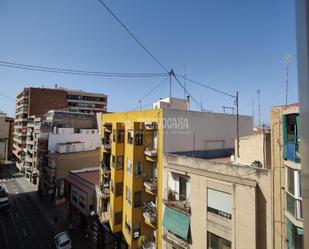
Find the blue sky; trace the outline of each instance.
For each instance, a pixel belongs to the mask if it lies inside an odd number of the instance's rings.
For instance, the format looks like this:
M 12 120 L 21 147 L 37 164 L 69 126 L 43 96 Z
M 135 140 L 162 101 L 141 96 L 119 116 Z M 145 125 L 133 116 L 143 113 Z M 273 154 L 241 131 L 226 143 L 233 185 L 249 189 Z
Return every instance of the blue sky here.
M 240 90 L 240 113 L 252 115 L 252 101 L 255 101 L 255 116 L 257 120 L 257 89 L 261 90 L 262 121 L 269 122 L 269 106 L 285 104 L 285 76 L 284 55 L 288 53 L 292 55 L 290 70 L 289 102 L 296 102 L 298 98 L 297 77 L 294 1 L 290 0 L 199 0 L 194 1 L 184 0 L 105 0 L 109 6 L 129 28 L 167 68 L 173 68 L 177 74 L 183 74 L 183 66 L 186 65 L 188 77 L 201 82 L 231 93 Z M 110 72 L 162 72 L 161 68 L 141 49 L 123 29 L 96 0 L 0 0 L 0 61 L 12 61 L 21 63 L 46 66 Z M 159 82 L 158 78 L 143 79 L 109 78 L 77 76 L 18 70 L 0 67 L 0 77 L 1 93 L 14 97 L 18 91 L 27 86 L 39 86 L 52 87 L 56 84 L 63 87 L 80 89 L 88 91 L 105 93 L 109 95 L 108 111 L 126 111 L 135 108 L 139 99 Z M 195 98 L 202 101 L 205 109 L 222 112 L 222 106 L 233 106 L 232 99 L 187 83 L 188 88 Z M 149 108 L 152 101 L 168 95 L 169 85 L 167 80 L 157 91 L 142 102 L 145 108 Z M 0 109 L 14 116 L 15 102 L 0 96 Z M 174 97 L 184 97 L 183 90 L 173 82 L 173 93 Z M 192 102 L 192 109 L 197 107 Z

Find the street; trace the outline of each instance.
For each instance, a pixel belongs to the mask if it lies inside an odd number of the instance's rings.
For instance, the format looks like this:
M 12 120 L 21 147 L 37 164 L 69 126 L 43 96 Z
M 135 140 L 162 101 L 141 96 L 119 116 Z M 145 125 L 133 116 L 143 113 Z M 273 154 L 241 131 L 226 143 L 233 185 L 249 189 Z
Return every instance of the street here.
M 44 216 L 35 202 L 30 197 L 29 185 L 28 188 L 23 187 L 21 183 L 27 181 L 24 177 L 19 176 L 15 178 L 11 175 L 14 171 L 14 166 L 8 166 L 4 168 L 0 174 L 0 178 L 6 187 L 11 198 L 12 204 L 10 211 L 6 214 L 1 214 L 0 219 L 0 248 L 10 249 L 27 248 L 41 248 L 43 249 L 54 248 L 53 238 L 54 232 L 50 224 Z

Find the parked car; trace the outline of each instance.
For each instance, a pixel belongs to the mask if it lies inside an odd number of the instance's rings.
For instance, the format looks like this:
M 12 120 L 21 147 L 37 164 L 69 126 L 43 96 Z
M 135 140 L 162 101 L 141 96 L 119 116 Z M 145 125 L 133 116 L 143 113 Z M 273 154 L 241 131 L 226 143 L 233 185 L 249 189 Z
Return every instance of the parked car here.
M 71 249 L 72 247 L 71 239 L 70 238 L 69 234 L 65 231 L 63 232 L 62 232 L 54 236 L 56 237 L 54 237 L 56 249 Z
M 0 197 L 0 212 L 6 212 L 10 209 L 11 203 L 10 198 L 7 196 L 3 196 L 5 197 Z

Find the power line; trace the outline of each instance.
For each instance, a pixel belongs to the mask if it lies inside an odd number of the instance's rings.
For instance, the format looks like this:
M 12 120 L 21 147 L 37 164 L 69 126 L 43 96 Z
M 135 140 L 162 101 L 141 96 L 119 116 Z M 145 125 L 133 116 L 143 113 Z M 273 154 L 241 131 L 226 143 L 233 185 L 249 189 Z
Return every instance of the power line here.
M 15 102 L 15 99 L 2 93 L 0 93 L 0 95 L 5 97 Z
M 135 111 L 138 107 L 138 105 L 142 106 L 141 101 L 147 97 L 157 89 L 166 81 L 169 76 L 166 77 L 162 80 L 153 88 L 148 92 L 141 98 L 139 100 L 135 109 Z
M 236 96 L 231 94 L 215 88 L 210 86 L 203 83 L 198 82 L 189 78 L 185 77 L 181 75 L 175 74 L 179 77 L 185 80 L 189 81 L 193 83 L 201 86 L 208 89 L 224 95 L 234 98 L 236 98 Z
M 98 0 L 98 1 L 116 20 L 130 35 L 138 44 L 139 46 L 143 48 L 146 53 L 151 56 L 154 61 L 166 72 L 168 72 L 168 69 L 152 54 L 142 43 L 127 27 L 116 15 L 102 0 Z
M 42 66 L 33 65 L 17 63 L 13 62 L 4 61 L 0 61 L 0 66 L 2 67 L 6 67 L 19 69 L 35 71 L 41 71 L 51 73 L 58 73 L 74 75 L 92 76 L 101 77 L 144 77 L 142 78 L 149 77 L 162 77 L 167 75 L 168 74 L 162 73 L 125 73 L 113 72 L 107 73 L 109 72 L 93 71 L 80 70 L 72 69 L 58 68 Z
M 202 111 L 202 107 L 199 101 L 196 100 L 188 91 L 184 86 L 179 80 L 173 72 L 172 75 L 176 80 L 177 82 L 181 87 L 184 91 L 185 92 L 189 95 L 192 100 L 196 103 L 196 105 L 200 107 Z

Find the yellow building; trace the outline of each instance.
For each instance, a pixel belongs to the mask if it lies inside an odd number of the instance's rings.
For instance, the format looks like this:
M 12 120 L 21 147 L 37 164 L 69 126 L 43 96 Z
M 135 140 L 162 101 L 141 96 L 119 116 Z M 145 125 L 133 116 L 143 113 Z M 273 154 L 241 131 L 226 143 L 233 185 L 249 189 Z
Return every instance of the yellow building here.
M 100 186 L 99 216 L 103 223 L 109 223 L 112 232 L 122 234 L 129 248 L 162 248 L 163 228 L 163 196 L 164 192 L 163 185 L 163 153 L 168 152 L 194 151 L 197 153 L 208 148 L 221 150 L 224 145 L 227 150 L 234 147 L 234 138 L 236 134 L 235 123 L 235 115 L 189 111 L 184 109 L 159 108 L 161 109 L 143 110 L 139 111 L 108 114 L 102 114 L 102 140 Z M 249 135 L 252 129 L 252 118 L 247 116 L 240 116 L 241 135 Z M 213 135 L 219 142 L 215 144 Z

